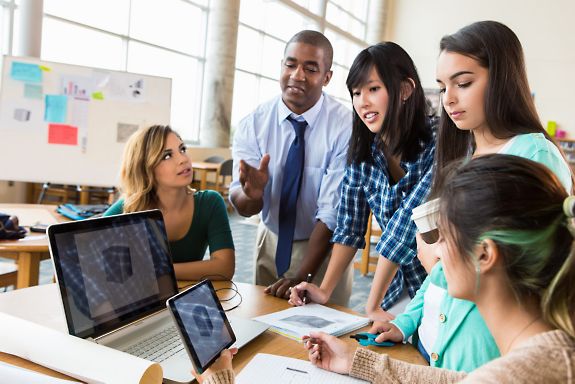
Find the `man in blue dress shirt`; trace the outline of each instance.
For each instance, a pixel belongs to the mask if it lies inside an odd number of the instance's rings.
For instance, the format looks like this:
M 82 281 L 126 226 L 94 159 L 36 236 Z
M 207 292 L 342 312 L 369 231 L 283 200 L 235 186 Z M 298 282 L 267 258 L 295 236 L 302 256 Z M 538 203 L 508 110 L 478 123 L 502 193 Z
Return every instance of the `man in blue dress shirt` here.
M 230 202 L 243 217 L 261 213 L 261 220 L 256 241 L 255 278 L 256 284 L 268 286 L 265 292 L 280 297 L 289 298 L 289 288 L 303 280 L 311 273 L 314 282 L 322 282 L 331 249 L 330 239 L 335 228 L 340 186 L 344 174 L 348 144 L 352 126 L 352 114 L 350 110 L 323 92 L 323 87 L 328 84 L 332 76 L 331 70 L 333 50 L 329 41 L 322 33 L 306 30 L 295 34 L 286 45 L 282 62 L 280 78 L 281 95 L 259 106 L 239 123 L 234 136 L 233 151 L 234 164 L 233 181 L 230 187 Z M 278 235 L 282 234 L 280 219 L 280 202 L 285 207 L 282 192 L 283 177 L 293 164 L 286 164 L 290 148 L 296 140 L 295 122 L 307 124 L 304 135 L 303 173 L 295 207 L 295 227 L 288 270 L 284 272 L 276 263 L 276 251 L 279 255 L 283 249 L 277 249 Z M 332 296 L 332 302 L 347 305 L 351 292 L 352 270 L 349 266 Z

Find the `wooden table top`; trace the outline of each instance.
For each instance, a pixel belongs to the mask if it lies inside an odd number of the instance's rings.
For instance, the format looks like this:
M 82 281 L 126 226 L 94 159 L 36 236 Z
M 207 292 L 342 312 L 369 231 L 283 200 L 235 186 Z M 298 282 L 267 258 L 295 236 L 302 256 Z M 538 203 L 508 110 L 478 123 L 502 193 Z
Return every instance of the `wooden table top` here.
M 238 372 L 258 353 L 266 353 L 307 360 L 307 354 L 301 343 L 268 330 L 241 349 L 233 360 L 234 370 Z M 242 283 L 235 283 L 241 296 L 241 302 L 239 306 L 228 313 L 238 317 L 249 318 L 285 309 L 290 307 L 288 301 L 267 295 L 263 291 L 265 287 Z M 417 364 L 426 364 L 424 360 L 414 347 L 410 345 L 398 345 L 384 348 L 369 346 L 373 351 L 384 352 L 395 358 Z M 16 356 L 0 353 L 0 360 L 10 364 L 33 370 L 50 376 L 73 380 L 69 377 Z M 213 282 L 221 299 L 232 299 L 222 303 L 224 309 L 233 307 L 240 302 L 240 297 L 233 291 L 229 289 L 231 283 L 223 282 Z M 353 345 L 358 345 L 356 341 L 344 335 L 341 340 Z M 355 313 L 350 309 L 337 306 L 329 306 L 346 312 Z M 179 282 L 180 289 L 189 286 L 191 282 Z M 365 326 L 364 331 L 369 328 Z M 33 287 L 37 289 L 42 287 Z
M 199 162 L 194 162 L 196 161 L 192 162 L 192 168 L 195 169 L 200 170 L 215 171 L 219 169 L 220 164 L 219 163 Z
M 42 233 L 35 233 L 29 231 L 25 238 L 17 240 L 0 240 L 0 251 L 17 252 L 48 252 L 48 240 L 46 235 Z M 48 214 L 54 218 L 55 222 L 62 222 L 70 220 L 56 212 L 57 205 L 37 204 L 10 204 L 2 203 L 0 206 L 0 213 L 9 208 L 21 210 L 19 209 L 42 210 L 48 212 Z

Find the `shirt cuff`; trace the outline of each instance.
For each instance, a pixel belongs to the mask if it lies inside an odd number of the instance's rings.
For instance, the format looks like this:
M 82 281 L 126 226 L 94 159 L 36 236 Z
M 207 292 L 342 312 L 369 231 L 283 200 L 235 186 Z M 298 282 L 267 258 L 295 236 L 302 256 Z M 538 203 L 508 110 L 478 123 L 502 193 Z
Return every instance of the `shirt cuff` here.
M 233 370 L 226 369 L 224 370 L 217 371 L 206 378 L 203 382 L 205 384 L 233 384 L 235 381 L 235 375 Z
M 336 228 L 337 220 L 337 214 L 335 210 L 331 209 L 318 209 L 316 216 L 316 219 L 322 221 L 328 228 L 331 232 L 334 232 Z
M 361 236 L 347 235 L 349 234 L 342 234 L 335 232 L 332 237 L 331 242 L 348 246 L 353 248 L 360 249 L 365 248 L 365 237 Z
M 368 350 L 364 348 L 358 348 L 355 353 L 352 363 L 351 369 L 349 373 L 350 376 L 358 378 L 367 381 L 371 383 L 375 381 L 377 371 L 376 370 L 376 366 L 380 363 L 383 358 L 387 359 L 387 355 L 381 355 L 372 351 Z
M 406 334 L 403 330 L 400 325 L 396 323 L 396 319 L 390 321 L 390 323 L 396 326 L 401 333 L 403 337 L 403 342 L 407 342 L 407 339 Z

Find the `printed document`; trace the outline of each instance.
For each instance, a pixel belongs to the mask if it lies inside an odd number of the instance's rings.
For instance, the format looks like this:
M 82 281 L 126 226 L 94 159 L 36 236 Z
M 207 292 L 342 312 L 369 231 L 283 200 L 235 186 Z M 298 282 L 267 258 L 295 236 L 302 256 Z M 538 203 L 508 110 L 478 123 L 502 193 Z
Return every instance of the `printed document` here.
M 336 336 L 342 335 L 363 327 L 370 323 L 368 318 L 347 313 L 318 304 L 313 303 L 302 306 L 294 307 L 285 310 L 253 318 L 255 320 L 269 324 L 271 326 L 270 330 L 301 342 L 303 336 L 308 335 L 310 331 L 321 331 Z

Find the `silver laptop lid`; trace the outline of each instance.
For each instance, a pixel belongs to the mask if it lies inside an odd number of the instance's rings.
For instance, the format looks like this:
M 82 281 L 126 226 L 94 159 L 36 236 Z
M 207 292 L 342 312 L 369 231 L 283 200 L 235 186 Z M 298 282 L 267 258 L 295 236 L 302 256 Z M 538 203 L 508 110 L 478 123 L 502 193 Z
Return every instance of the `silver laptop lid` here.
M 165 309 L 165 301 L 178 292 L 177 285 L 162 214 L 159 210 L 147 211 L 53 225 L 48 228 L 49 244 L 64 308 L 69 334 L 84 338 L 90 337 L 95 338 L 161 310 Z

